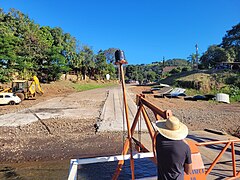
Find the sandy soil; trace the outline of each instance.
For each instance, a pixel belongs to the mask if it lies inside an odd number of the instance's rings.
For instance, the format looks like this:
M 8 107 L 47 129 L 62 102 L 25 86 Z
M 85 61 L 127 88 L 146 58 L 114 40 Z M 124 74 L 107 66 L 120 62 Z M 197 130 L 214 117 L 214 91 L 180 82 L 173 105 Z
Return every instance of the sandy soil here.
M 44 124 L 38 121 L 31 124 L 19 127 L 0 127 L 0 163 L 13 162 L 40 161 L 51 160 L 68 159 L 76 157 L 86 157 L 115 154 L 119 154 L 123 146 L 122 132 L 100 133 L 99 132 L 95 133 L 94 125 L 99 117 L 99 113 L 92 118 L 85 118 L 79 117 L 75 119 L 57 119 L 59 118 L 43 120 Z M 212 102 L 191 102 L 180 99 L 155 98 L 151 95 L 147 95 L 146 98 L 162 109 L 171 109 L 174 115 L 180 118 L 183 122 L 187 124 L 190 130 L 202 130 L 207 128 L 234 132 L 240 124 L 240 104 L 220 104 Z M 20 110 L 46 100 L 53 97 L 60 96 L 65 96 L 75 92 L 67 82 L 56 82 L 58 83 L 48 84 L 43 86 L 45 94 L 35 100 L 24 101 L 20 106 L 0 106 L 0 114 L 3 114 Z M 81 92 L 81 96 L 85 97 L 89 96 L 90 99 L 99 98 L 99 93 L 104 93 L 104 91 L 94 90 L 98 93 Z M 132 87 L 129 89 L 132 93 L 134 98 L 136 93 L 140 93 L 150 87 Z M 105 98 L 103 97 L 88 110 L 91 111 L 93 107 L 100 111 L 101 111 Z

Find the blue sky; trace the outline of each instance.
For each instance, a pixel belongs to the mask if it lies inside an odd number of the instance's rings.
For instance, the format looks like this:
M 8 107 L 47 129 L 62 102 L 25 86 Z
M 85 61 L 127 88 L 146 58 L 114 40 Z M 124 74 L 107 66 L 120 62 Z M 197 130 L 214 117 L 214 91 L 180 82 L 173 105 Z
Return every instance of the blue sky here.
M 240 22 L 240 0 L 149 0 L 123 0 L 119 1 L 105 0 L 46 0 L 0 0 L 0 6 L 6 13 L 11 7 L 19 10 L 26 14 L 37 23 L 42 26 L 61 27 L 66 32 L 77 38 L 81 43 L 92 47 L 95 53 L 101 49 L 105 50 L 111 47 L 119 48 L 125 51 L 126 58 L 130 64 L 147 64 L 156 61 L 161 61 L 165 56 L 165 59 L 178 58 L 186 59 L 191 54 L 195 52 L 195 44 L 198 43 L 200 55 L 207 50 L 208 46 L 221 43 L 222 38 L 226 33 L 226 31 L 231 29 L 235 25 Z

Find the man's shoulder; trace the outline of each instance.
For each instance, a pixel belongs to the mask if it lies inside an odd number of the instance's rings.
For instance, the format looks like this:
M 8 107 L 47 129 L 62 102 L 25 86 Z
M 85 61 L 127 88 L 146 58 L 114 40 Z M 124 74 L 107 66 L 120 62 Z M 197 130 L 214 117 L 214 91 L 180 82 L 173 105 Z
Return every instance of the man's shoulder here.
M 173 148 L 177 151 L 181 152 L 185 152 L 189 151 L 189 145 L 184 141 L 182 140 L 179 140 L 170 142 L 172 145 L 171 144 L 172 148 Z
M 159 143 L 163 145 L 170 145 L 171 143 L 171 146 L 177 147 L 188 148 L 189 146 L 186 140 L 185 139 L 181 140 L 174 140 L 168 139 L 160 134 L 158 134 L 157 137 L 157 144 Z

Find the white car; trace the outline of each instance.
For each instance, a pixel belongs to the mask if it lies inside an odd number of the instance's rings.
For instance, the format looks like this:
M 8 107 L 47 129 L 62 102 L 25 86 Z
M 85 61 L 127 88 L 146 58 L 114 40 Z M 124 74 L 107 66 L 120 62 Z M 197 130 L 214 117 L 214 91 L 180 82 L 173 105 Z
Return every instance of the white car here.
M 18 96 L 13 93 L 0 93 L 0 105 L 4 105 L 8 104 L 13 105 L 18 104 L 22 101 L 21 100 Z

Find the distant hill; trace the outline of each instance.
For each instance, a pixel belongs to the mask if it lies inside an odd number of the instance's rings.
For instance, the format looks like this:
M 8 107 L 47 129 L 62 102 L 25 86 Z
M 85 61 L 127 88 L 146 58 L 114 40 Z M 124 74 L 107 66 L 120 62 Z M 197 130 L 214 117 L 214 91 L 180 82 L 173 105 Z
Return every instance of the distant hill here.
M 193 71 L 190 71 L 182 72 L 166 77 L 167 78 L 161 80 L 160 83 L 168 84 L 172 86 L 176 86 L 186 88 L 190 88 L 198 90 L 205 93 L 208 93 L 212 91 L 223 92 L 231 94 L 232 93 L 238 95 L 240 92 L 240 88 L 239 90 L 240 84 L 239 73 L 235 73 L 231 71 L 225 71 L 207 70 L 203 70 L 195 71 L 197 70 Z
M 185 59 L 181 59 L 173 58 L 175 59 L 170 59 L 162 62 L 164 66 L 185 66 L 189 65 L 189 61 L 188 61 Z

